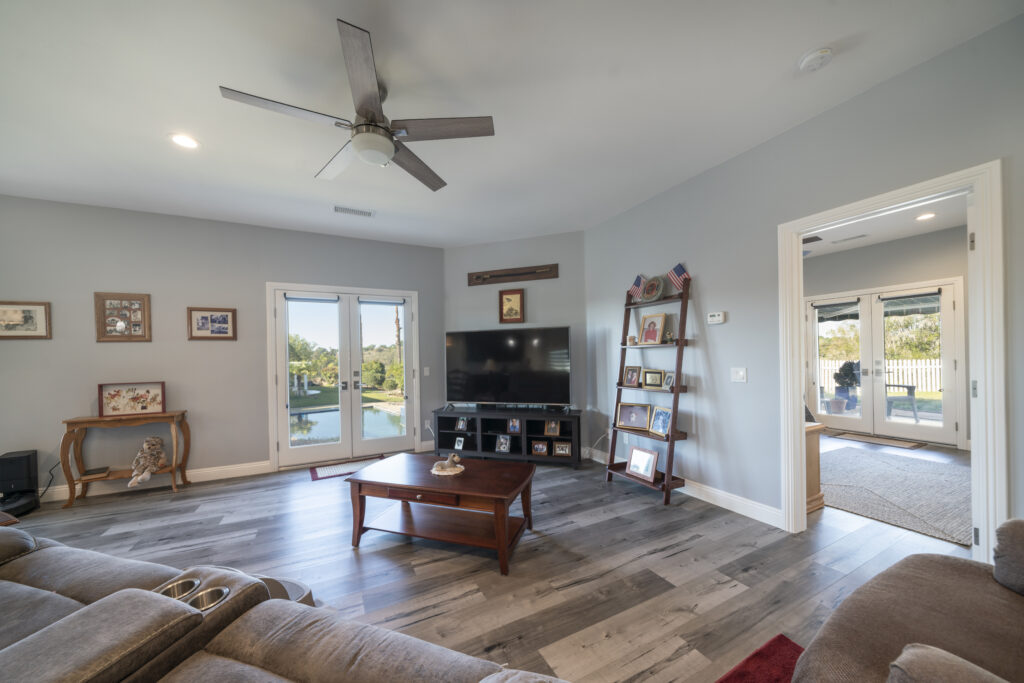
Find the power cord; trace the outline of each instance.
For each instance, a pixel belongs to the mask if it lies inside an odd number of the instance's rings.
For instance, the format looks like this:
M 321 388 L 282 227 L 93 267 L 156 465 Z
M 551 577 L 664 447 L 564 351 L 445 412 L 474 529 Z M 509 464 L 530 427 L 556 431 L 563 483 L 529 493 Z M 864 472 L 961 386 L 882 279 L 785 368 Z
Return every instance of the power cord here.
M 56 468 L 60 463 L 59 460 L 49 469 L 49 480 L 46 486 L 43 491 L 38 495 L 41 500 L 52 484 L 54 479 L 54 475 L 53 473 Z

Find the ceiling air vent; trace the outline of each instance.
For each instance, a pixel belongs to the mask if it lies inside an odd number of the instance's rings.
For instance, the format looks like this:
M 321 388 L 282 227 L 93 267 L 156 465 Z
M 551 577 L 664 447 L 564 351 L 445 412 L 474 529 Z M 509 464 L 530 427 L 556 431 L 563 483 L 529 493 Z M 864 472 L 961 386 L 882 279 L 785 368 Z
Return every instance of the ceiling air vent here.
M 809 237 L 803 238 L 802 243 L 804 244 L 808 244 L 820 241 L 823 239 L 819 236 L 815 235 Z
M 359 209 L 337 205 L 334 205 L 334 212 L 336 213 L 366 217 L 372 217 L 375 212 L 371 210 L 367 210 Z

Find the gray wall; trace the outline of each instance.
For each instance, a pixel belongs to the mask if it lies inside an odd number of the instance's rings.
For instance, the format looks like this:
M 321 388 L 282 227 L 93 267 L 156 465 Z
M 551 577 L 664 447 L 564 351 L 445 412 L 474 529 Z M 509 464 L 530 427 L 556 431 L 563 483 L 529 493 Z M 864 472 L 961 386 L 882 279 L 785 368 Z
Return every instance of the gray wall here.
M 584 400 L 586 388 L 586 374 L 583 370 L 587 358 L 583 254 L 583 233 L 575 232 L 492 244 L 445 249 L 444 253 L 445 285 L 445 330 L 452 331 L 495 329 L 501 326 L 498 321 L 498 292 L 503 289 L 524 288 L 526 323 L 514 327 L 542 327 L 569 326 L 573 372 L 572 400 L 579 406 Z M 559 278 L 493 285 L 467 286 L 468 272 L 546 264 L 559 263 Z
M 692 480 L 773 506 L 780 505 L 777 230 L 778 224 L 992 160 L 1003 158 L 1007 295 L 1009 437 L 1012 511 L 1024 516 L 1024 368 L 1016 351 L 1024 345 L 1024 272 L 1013 265 L 1024 261 L 1024 179 L 1020 172 L 1024 151 L 1024 16 L 1007 23 L 913 69 L 585 233 L 590 430 L 603 428 L 613 407 L 616 358 L 610 347 L 618 333 L 623 293 L 637 272 L 660 273 L 682 259 L 695 278 L 690 333 L 696 345 L 687 349 L 683 372 L 694 375 L 695 392 L 686 396 L 683 415 L 692 415 L 692 439 L 682 444 L 679 472 Z M 728 324 L 708 328 L 701 321 L 707 311 L 728 310 Z M 729 366 L 749 367 L 748 384 L 729 383 Z
M 190 469 L 268 460 L 266 285 L 268 281 L 415 290 L 419 292 L 421 365 L 442 367 L 443 255 L 442 250 L 161 215 L 0 196 L 0 300 L 52 301 L 53 340 L 0 340 L 0 368 L 4 390 L 0 400 L 0 451 L 38 449 L 41 474 L 57 461 L 63 419 L 97 414 L 97 384 L 107 382 L 165 380 L 169 409 L 188 409 L 193 438 Z M 93 316 L 94 291 L 139 292 L 152 295 L 152 343 L 96 343 Z M 116 430 L 93 430 L 85 442 L 88 465 L 127 465 L 148 433 L 167 434 L 161 425 Z M 187 342 L 186 306 L 217 306 L 238 308 L 238 342 Z M 423 379 L 421 397 L 424 412 L 440 404 L 443 389 L 436 374 Z M 167 485 L 166 477 L 154 477 L 151 485 Z M 58 467 L 55 484 L 64 483 Z
M 964 291 L 967 291 L 967 241 L 966 227 L 962 226 L 883 243 L 804 259 L 804 294 L 808 296 L 924 281 L 946 277 L 960 276 L 964 278 Z

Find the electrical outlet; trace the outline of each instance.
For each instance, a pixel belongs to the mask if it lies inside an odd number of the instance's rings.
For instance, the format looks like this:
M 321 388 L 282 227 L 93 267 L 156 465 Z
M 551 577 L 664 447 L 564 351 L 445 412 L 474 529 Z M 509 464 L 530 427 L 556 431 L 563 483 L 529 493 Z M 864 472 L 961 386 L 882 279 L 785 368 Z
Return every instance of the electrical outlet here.
M 430 429 L 431 427 L 431 422 L 429 419 L 425 419 L 424 422 L 424 428 L 426 429 Z
M 426 377 L 430 376 L 430 367 L 425 365 L 422 369 L 422 373 L 424 377 Z
M 731 369 L 731 381 L 734 382 L 744 383 L 747 382 L 747 369 L 743 367 L 735 367 Z

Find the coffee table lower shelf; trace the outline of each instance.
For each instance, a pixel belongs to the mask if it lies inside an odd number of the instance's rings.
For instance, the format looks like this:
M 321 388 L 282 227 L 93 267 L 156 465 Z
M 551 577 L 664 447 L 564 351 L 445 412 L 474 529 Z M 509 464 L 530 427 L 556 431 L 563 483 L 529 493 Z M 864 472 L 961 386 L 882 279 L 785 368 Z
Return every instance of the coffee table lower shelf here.
M 497 550 L 498 546 L 495 528 L 495 518 L 493 514 L 411 502 L 394 504 L 379 516 L 365 525 L 364 529 L 382 531 L 439 541 Z M 509 552 L 516 546 L 525 529 L 525 518 L 510 516 L 508 520 Z

